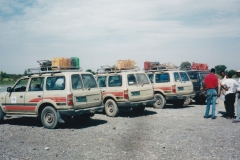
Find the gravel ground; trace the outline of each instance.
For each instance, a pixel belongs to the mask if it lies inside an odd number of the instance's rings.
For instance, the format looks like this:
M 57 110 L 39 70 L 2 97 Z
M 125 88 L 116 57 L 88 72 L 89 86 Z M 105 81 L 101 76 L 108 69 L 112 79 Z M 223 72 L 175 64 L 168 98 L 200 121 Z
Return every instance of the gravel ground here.
M 66 124 L 60 126 L 59 129 L 51 130 L 43 128 L 39 120 L 35 118 L 11 118 L 7 119 L 0 126 L 0 159 L 80 159 L 152 159 L 224 159 L 240 159 L 240 123 L 235 124 L 221 116 L 224 111 L 223 103 L 219 101 L 216 112 L 218 117 L 214 120 L 210 119 L 204 119 L 203 115 L 205 111 L 205 105 L 200 105 L 192 104 L 183 108 L 174 108 L 169 104 L 166 109 L 157 109 L 147 108 L 142 116 L 135 114 L 131 111 L 127 110 L 122 111 L 119 117 L 113 118 L 108 117 L 102 114 L 97 114 L 87 123 L 81 125 L 70 119 Z

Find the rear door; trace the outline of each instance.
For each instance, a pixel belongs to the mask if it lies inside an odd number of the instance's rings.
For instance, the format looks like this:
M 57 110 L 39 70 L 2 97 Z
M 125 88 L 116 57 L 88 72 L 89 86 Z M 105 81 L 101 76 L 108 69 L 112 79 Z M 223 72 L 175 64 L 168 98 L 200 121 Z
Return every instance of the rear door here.
M 102 104 L 101 91 L 97 84 L 97 83 L 92 74 L 81 74 L 82 82 L 83 80 L 83 85 L 85 89 L 86 99 L 86 107 L 90 107 L 99 106 Z
M 193 85 L 191 81 L 186 72 L 181 72 L 175 71 L 177 72 L 173 72 L 174 79 L 176 86 L 176 93 L 179 95 L 189 94 L 193 93 Z
M 195 91 L 200 91 L 201 81 L 201 77 L 198 76 L 200 76 L 199 73 L 195 72 L 187 72 L 189 76 L 189 77 L 191 80 L 193 84 L 194 90 Z
M 77 109 L 86 108 L 87 104 L 87 101 L 86 92 L 84 88 L 82 80 L 80 74 L 75 74 L 71 75 L 71 88 L 73 96 L 72 99 L 73 97 L 73 103 L 74 109 Z
M 34 77 L 36 78 L 31 78 L 30 83 L 30 84 L 27 91 L 26 90 L 25 101 L 25 108 L 26 112 L 35 114 L 35 110 L 38 104 L 42 102 L 43 98 L 42 99 L 43 95 L 44 78 L 45 77 Z
M 152 85 L 149 80 L 149 79 L 145 73 L 134 73 L 136 74 L 130 73 L 132 74 L 127 74 L 127 80 L 128 90 L 129 100 L 132 101 L 141 101 L 151 99 L 153 98 L 153 90 Z

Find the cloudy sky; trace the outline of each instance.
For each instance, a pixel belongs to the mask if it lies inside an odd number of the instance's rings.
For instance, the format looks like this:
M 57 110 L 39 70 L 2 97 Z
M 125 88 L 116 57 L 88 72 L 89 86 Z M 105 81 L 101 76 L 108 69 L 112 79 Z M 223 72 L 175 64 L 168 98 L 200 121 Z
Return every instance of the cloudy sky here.
M 220 64 L 225 64 L 230 69 L 240 69 L 240 0 L 203 0 L 199 1 L 191 0 L 180 0 L 176 1 L 168 0 L 92 0 L 60 0 L 56 1 L 42 0 L 0 0 L 0 70 L 9 73 L 23 73 L 26 68 L 38 67 L 37 60 L 50 59 L 54 57 L 79 57 L 82 70 L 91 69 L 95 71 L 102 65 L 113 65 L 117 60 L 124 59 L 131 59 L 135 60 L 138 67 L 143 68 L 143 61 L 159 61 L 160 63 L 171 62 L 177 65 L 184 61 L 195 62 L 208 63 L 210 67 Z

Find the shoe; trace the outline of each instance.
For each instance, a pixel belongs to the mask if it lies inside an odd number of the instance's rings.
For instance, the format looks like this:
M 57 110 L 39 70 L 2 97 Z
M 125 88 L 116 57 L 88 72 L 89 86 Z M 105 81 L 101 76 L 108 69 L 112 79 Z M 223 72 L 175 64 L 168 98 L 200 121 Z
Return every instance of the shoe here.
M 217 117 L 218 116 L 214 116 L 213 118 L 212 116 L 212 119 L 216 119 Z
M 226 119 L 234 119 L 231 117 L 226 117 Z
M 232 123 L 236 123 L 240 122 L 240 121 L 236 120 L 233 120 Z
M 210 117 L 202 116 L 207 119 L 208 118 Z

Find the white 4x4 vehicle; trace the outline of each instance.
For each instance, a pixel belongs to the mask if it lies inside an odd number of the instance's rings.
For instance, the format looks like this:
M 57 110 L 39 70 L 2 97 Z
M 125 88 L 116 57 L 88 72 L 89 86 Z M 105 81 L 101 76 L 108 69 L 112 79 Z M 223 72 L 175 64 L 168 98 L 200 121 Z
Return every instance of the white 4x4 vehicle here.
M 193 88 L 193 85 L 188 75 L 185 71 L 179 70 L 155 70 L 151 71 L 146 71 L 147 74 L 152 83 L 154 88 L 155 98 L 157 98 L 158 99 L 156 104 L 157 108 L 164 108 L 166 104 L 166 102 L 172 104 L 176 107 L 185 105 L 184 104 L 184 102 L 187 106 L 189 104 L 191 100 L 195 95 Z
M 64 117 L 74 117 L 78 121 L 84 121 L 88 119 L 93 116 L 95 111 L 99 111 L 103 110 L 101 95 L 101 91 L 97 84 L 95 79 L 91 73 L 87 72 L 82 72 L 75 70 L 70 71 L 55 71 L 43 72 L 39 71 L 39 73 L 23 77 L 17 81 L 13 87 L 8 87 L 6 92 L 0 94 L 0 122 L 4 120 L 4 116 L 10 116 L 35 117 L 41 117 L 42 124 L 47 128 L 56 128 L 58 123 L 65 123 Z
M 128 70 L 123 70 L 121 71 L 101 73 L 96 75 L 96 78 L 100 88 L 101 88 L 102 92 L 102 97 L 105 108 L 105 113 L 109 116 L 113 117 L 117 116 L 119 112 L 119 108 L 132 108 L 132 110 L 139 113 L 144 111 L 145 107 L 151 107 L 156 101 L 156 99 L 154 99 L 153 88 L 151 83 L 149 79 L 146 74 L 146 73 L 138 71 Z

